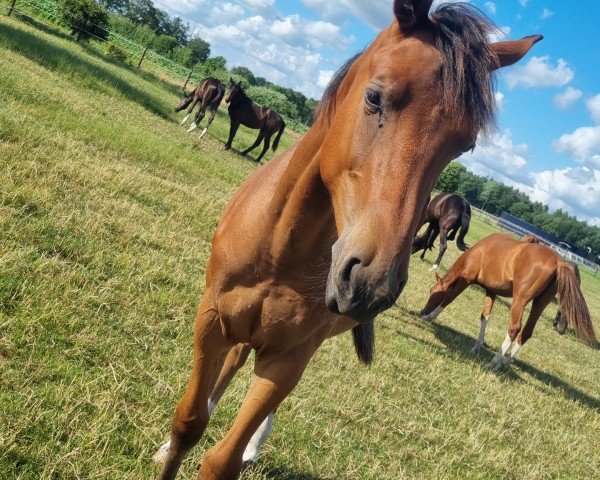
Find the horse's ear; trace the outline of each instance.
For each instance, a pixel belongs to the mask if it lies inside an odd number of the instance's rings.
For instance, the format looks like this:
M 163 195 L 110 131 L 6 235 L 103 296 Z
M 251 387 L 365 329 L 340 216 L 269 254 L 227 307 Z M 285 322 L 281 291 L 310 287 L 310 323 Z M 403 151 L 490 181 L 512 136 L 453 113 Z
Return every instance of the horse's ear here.
M 441 278 L 438 274 L 437 272 L 435 273 L 436 283 L 440 283 L 441 282 Z
M 231 76 L 230 78 L 230 84 L 233 85 L 235 84 L 235 82 Z
M 491 46 L 497 56 L 498 62 L 495 68 L 501 68 L 513 65 L 522 59 L 530 50 L 534 45 L 543 39 L 543 35 L 532 35 L 516 41 L 505 41 L 493 43 Z
M 394 0 L 394 13 L 401 29 L 404 30 L 409 30 L 413 29 L 428 19 L 428 16 L 433 0 Z

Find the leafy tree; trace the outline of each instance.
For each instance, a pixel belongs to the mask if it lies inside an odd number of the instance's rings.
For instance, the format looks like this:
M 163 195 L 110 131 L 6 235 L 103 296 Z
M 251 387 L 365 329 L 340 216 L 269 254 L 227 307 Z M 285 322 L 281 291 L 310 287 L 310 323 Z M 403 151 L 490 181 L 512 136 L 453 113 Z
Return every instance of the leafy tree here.
M 457 162 L 451 162 L 446 168 L 441 175 L 437 185 L 437 188 L 443 192 L 452 193 L 458 191 L 460 182 L 461 174 L 466 170 L 464 166 Z
M 104 5 L 106 9 L 110 12 L 119 13 L 117 14 L 123 15 L 127 12 L 129 4 L 129 0 L 101 0 L 97 3 Z
M 298 113 L 295 105 L 290 102 L 282 93 L 274 91 L 265 87 L 250 87 L 246 93 L 255 102 L 273 109 L 282 115 L 292 118 L 297 118 Z
M 60 5 L 61 16 L 65 24 L 71 28 L 71 34 L 75 36 L 78 40 L 94 37 L 98 37 L 102 39 L 107 39 L 109 34 L 108 30 L 109 26 L 109 21 L 108 14 L 105 8 L 93 0 L 61 0 Z
M 218 72 L 227 72 L 226 63 L 226 58 L 219 56 L 210 58 L 203 64 L 203 68 L 207 75 L 211 75 Z
M 164 35 L 160 35 L 151 43 L 151 48 L 158 53 L 164 56 L 170 57 L 174 49 L 180 45 L 175 38 L 170 36 Z
M 190 57 L 190 61 L 186 65 L 191 67 L 197 63 L 202 63 L 207 61 L 210 56 L 210 44 L 204 40 L 200 38 L 194 38 L 188 42 L 187 47 L 191 51 Z
M 240 66 L 238 66 L 231 69 L 231 73 L 234 74 L 238 75 L 245 78 L 251 86 L 256 86 L 256 78 L 250 69 L 246 67 Z

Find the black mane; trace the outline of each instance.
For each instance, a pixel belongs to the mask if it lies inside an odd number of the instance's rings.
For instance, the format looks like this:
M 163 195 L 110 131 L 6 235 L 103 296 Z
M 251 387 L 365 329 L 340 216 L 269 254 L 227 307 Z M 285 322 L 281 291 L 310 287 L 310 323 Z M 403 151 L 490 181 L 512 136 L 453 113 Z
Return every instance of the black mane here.
M 498 31 L 498 27 L 479 9 L 467 3 L 443 4 L 430 15 L 431 25 L 436 35 L 436 46 L 444 58 L 440 81 L 444 91 L 444 105 L 448 114 L 460 121 L 467 112 L 471 115 L 474 130 L 488 132 L 494 128 L 496 123 L 496 103 L 494 95 L 495 86 L 494 71 L 498 61 L 489 41 L 489 35 Z M 325 91 L 315 114 L 316 118 L 326 111 L 351 67 L 363 53 L 359 53 L 347 61 L 336 73 Z

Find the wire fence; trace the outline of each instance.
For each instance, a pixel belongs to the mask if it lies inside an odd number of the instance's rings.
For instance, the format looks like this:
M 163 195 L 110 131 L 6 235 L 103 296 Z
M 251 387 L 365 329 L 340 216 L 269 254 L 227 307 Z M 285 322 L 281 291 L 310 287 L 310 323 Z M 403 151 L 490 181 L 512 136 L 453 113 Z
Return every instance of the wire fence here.
M 4 8 L 7 15 L 15 15 L 38 23 L 50 28 L 61 26 L 69 28 L 74 32 L 79 31 L 103 44 L 109 44 L 121 50 L 126 57 L 134 61 L 139 69 L 143 67 L 155 73 L 166 75 L 181 85 L 184 92 L 188 84 L 199 84 L 204 77 L 203 73 L 177 63 L 146 46 L 141 45 L 123 36 L 98 25 L 90 23 L 93 27 L 105 32 L 107 38 L 103 38 L 85 29 L 65 22 L 61 15 L 58 3 L 51 0 L 0 0 L 0 7 Z M 300 134 L 306 133 L 311 128 L 298 119 L 290 118 L 278 112 L 284 120 L 288 128 Z M 150 70 L 146 67 L 150 65 Z
M 531 233 L 527 230 L 513 223 L 495 216 L 489 213 L 475 207 L 471 207 L 478 217 L 487 223 L 496 226 L 517 236 L 522 237 Z M 565 259 L 582 266 L 589 268 L 596 277 L 600 272 L 600 265 L 590 261 L 562 247 L 561 246 L 538 237 L 541 243 L 553 249 L 554 250 Z

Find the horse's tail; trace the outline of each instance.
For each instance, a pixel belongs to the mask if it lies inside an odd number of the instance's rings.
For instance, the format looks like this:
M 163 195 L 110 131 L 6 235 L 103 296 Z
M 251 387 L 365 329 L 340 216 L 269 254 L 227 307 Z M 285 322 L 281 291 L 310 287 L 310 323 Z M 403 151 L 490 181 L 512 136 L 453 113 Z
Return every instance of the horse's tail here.
M 578 273 L 574 267 L 563 260 L 558 260 L 557 271 L 558 294 L 562 312 L 566 317 L 569 324 L 575 331 L 576 335 L 586 343 L 591 346 L 597 345 L 597 339 L 593 329 L 590 313 L 580 288 L 580 282 L 578 277 Z
M 372 363 L 374 356 L 375 338 L 373 321 L 366 323 L 362 323 L 352 329 L 353 339 L 356 352 L 359 359 L 363 364 L 368 365 Z
M 220 81 L 217 87 L 217 94 L 214 99 L 210 106 L 211 111 L 217 110 L 221 103 L 226 92 L 225 84 L 224 86 Z
M 457 238 L 456 243 L 458 248 L 462 251 L 466 251 L 469 247 L 464 241 L 469 229 L 471 216 L 471 207 L 467 204 L 462 214 L 460 232 Z
M 280 140 L 283 134 L 284 130 L 286 126 L 285 122 L 281 116 L 279 116 L 279 117 L 281 121 L 281 126 L 278 133 L 273 145 L 273 151 L 276 151 L 278 148 Z

